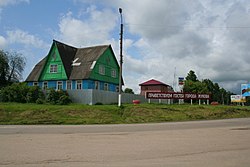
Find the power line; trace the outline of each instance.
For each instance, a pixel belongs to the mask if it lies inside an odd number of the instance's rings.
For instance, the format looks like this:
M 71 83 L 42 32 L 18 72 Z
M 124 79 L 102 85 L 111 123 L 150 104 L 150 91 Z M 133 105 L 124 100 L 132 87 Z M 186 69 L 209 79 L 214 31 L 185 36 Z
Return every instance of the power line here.
M 158 25 L 142 24 L 137 24 L 127 23 L 123 25 L 128 26 L 135 26 L 146 27 L 150 27 L 155 28 L 153 27 L 164 28 L 194 28 L 209 29 L 250 29 L 250 26 L 202 26 L 186 25 L 181 25 L 183 26 L 179 25 Z

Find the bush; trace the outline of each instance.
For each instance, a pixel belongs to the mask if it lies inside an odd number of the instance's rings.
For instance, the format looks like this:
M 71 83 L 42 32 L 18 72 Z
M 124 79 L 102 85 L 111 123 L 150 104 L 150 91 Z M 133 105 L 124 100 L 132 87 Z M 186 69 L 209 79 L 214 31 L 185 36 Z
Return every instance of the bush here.
M 13 83 L 13 84 L 2 89 L 1 93 L 2 101 L 5 102 L 18 102 L 25 103 L 26 101 L 26 97 L 25 99 L 27 92 L 28 94 L 28 87 L 23 83 Z
M 40 98 L 39 97 L 36 101 L 36 104 L 44 104 L 44 100 Z
M 37 86 L 29 86 L 25 83 L 15 83 L 11 85 L 4 88 L 0 91 L 0 100 L 3 102 L 9 102 L 28 103 L 34 103 L 41 104 L 45 103 L 45 98 L 46 100 L 46 101 L 52 104 L 58 104 L 65 105 L 71 103 L 71 101 L 67 92 L 61 90 L 57 91 L 56 91 L 53 89 L 49 89 L 47 93 L 47 97 L 46 99 L 41 89 Z
M 2 89 L 0 93 L 0 98 L 2 102 L 9 102 L 30 103 L 35 103 L 38 98 L 44 98 L 44 96 L 42 92 L 39 87 L 28 86 L 26 83 L 13 83 L 13 84 Z
M 29 86 L 29 91 L 26 96 L 26 102 L 31 103 L 36 103 L 36 101 L 40 98 L 41 100 L 44 99 L 44 95 L 41 90 L 38 86 L 31 86 L 30 88 Z
M 62 105 L 66 105 L 70 103 L 71 103 L 71 101 L 68 95 L 64 95 L 60 96 L 58 103 L 58 104 Z
M 67 92 L 65 91 L 60 90 L 58 91 L 53 90 L 55 89 L 50 89 L 48 92 L 47 98 L 47 102 L 52 103 L 50 104 L 55 104 L 66 105 L 70 103 L 71 103 L 71 101 Z

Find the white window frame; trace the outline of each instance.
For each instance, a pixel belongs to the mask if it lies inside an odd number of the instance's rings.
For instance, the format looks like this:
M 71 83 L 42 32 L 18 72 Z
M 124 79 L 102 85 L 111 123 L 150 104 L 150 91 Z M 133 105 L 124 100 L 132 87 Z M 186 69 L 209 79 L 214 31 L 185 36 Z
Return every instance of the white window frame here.
M 104 83 L 104 90 L 107 91 L 109 90 L 109 84 L 108 83 Z
M 57 81 L 57 90 L 63 90 L 63 82 L 61 81 Z M 59 83 L 60 83 L 60 84 L 59 85 Z
M 100 88 L 99 84 L 100 85 L 99 82 L 100 81 L 95 81 L 95 89 L 98 90 L 99 90 L 99 86 Z
M 45 81 L 43 83 L 43 90 L 46 90 L 48 87 L 48 83 L 49 82 Z M 46 83 L 46 87 L 45 85 Z
M 58 71 L 58 65 L 56 64 L 51 64 L 50 67 L 50 73 L 57 73 Z
M 82 88 L 82 80 L 76 80 L 76 89 L 79 90 L 83 89 Z M 80 86 L 79 87 L 79 85 L 80 85 Z M 79 89 L 79 88 L 80 88 L 81 89 Z
M 114 79 L 115 77 L 116 79 L 117 75 L 116 69 L 112 69 L 111 71 L 111 75 Z
M 104 75 L 105 75 L 105 66 L 103 65 L 99 65 L 99 74 Z
M 72 81 L 71 80 L 67 80 L 66 83 L 66 88 L 67 90 L 71 90 L 72 88 Z M 70 88 L 69 86 L 70 84 Z

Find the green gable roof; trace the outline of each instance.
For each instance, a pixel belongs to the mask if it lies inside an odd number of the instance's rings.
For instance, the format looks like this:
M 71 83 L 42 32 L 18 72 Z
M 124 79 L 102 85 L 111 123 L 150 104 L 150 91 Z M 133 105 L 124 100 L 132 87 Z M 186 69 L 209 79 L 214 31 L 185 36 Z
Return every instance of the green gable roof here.
M 117 70 L 119 70 L 119 66 L 112 49 L 110 45 L 103 45 L 84 48 L 76 48 L 65 44 L 55 40 L 53 40 L 53 43 L 50 50 L 49 54 L 34 67 L 30 74 L 27 78 L 26 81 L 39 81 L 39 79 L 42 74 L 44 69 L 47 62 L 46 62 L 54 44 L 56 46 L 58 51 L 65 70 L 67 77 L 67 79 L 71 80 L 82 79 L 88 79 L 91 75 L 93 68 L 94 70 L 95 64 L 98 60 L 105 52 L 105 51 L 110 50 L 112 54 L 110 54 L 115 60 L 115 62 Z
M 94 67 L 94 62 L 98 60 L 100 56 L 104 53 L 105 50 L 109 48 L 109 45 L 101 45 L 103 46 L 99 46 L 84 48 L 78 49 L 76 55 L 75 54 L 75 59 L 79 58 L 78 59 L 77 62 L 81 63 L 81 65 L 73 67 L 70 78 L 71 80 L 78 79 L 85 79 L 89 78 L 90 75 L 92 70 L 91 68 L 92 64 Z

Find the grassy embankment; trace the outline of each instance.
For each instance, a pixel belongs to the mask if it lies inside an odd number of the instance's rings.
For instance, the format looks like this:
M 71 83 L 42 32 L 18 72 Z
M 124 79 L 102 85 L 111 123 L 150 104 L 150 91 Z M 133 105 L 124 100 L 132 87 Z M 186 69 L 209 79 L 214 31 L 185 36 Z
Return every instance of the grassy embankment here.
M 55 105 L 22 104 L 16 103 L 0 103 L 0 124 L 110 124 L 133 123 L 143 123 L 158 122 L 177 121 L 200 120 L 216 119 L 237 118 L 250 117 L 250 107 L 234 106 L 224 106 L 190 105 L 174 105 L 152 104 L 129 105 L 125 105 L 121 108 L 119 108 L 115 105 L 102 105 L 92 106 L 77 104 L 72 104 L 67 106 Z

